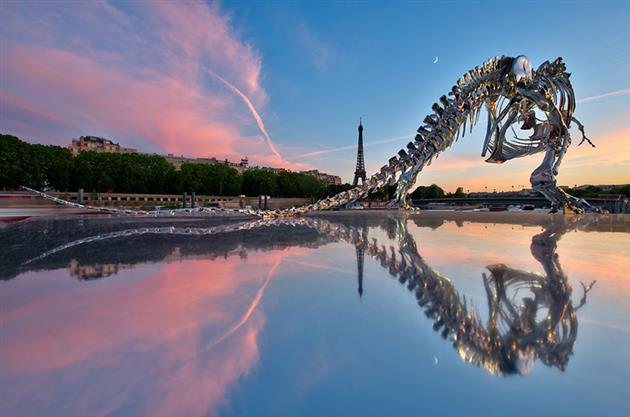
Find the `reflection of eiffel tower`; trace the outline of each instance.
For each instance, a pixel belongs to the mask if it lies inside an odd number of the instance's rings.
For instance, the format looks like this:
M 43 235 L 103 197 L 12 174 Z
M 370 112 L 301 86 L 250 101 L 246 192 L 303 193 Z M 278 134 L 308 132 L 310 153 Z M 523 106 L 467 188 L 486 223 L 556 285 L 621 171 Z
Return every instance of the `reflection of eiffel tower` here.
M 365 183 L 366 179 L 366 174 L 364 162 L 363 139 L 363 127 L 360 120 L 358 128 L 359 135 L 358 136 L 358 145 L 357 158 L 356 169 L 354 175 L 353 186 L 358 186 L 358 180 L 361 179 L 361 184 Z
M 364 256 L 364 249 L 362 245 L 357 245 L 356 248 L 357 267 L 358 277 L 358 293 L 361 299 L 363 292 L 363 278 Z

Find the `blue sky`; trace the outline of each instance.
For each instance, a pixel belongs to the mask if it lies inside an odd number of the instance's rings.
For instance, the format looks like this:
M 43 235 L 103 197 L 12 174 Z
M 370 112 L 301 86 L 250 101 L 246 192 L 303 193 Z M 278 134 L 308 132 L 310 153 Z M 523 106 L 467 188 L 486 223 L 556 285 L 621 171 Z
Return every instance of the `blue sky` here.
M 383 2 L 356 3 L 288 2 L 158 3 L 99 2 L 86 4 L 46 3 L 11 3 L 2 12 L 2 49 L 15 61 L 21 52 L 48 54 L 53 69 L 24 58 L 22 64 L 33 68 L 28 77 L 9 66 L 3 66 L 1 129 L 36 142 L 67 144 L 73 135 L 100 134 L 143 150 L 235 159 L 245 154 L 256 163 L 319 169 L 351 180 L 355 162 L 356 127 L 359 117 L 363 117 L 367 171 L 374 172 L 407 142 L 439 96 L 446 93 L 462 73 L 495 55 L 527 55 L 535 66 L 562 55 L 572 76 L 577 98 L 582 100 L 575 113 L 599 148 L 571 147 L 561 169 L 559 183 L 630 182 L 630 77 L 630 4 L 625 2 L 465 2 L 413 3 Z M 498 166 L 485 164 L 480 156 L 482 129 L 478 130 L 460 141 L 424 172 L 418 182 L 479 189 L 482 184 L 506 190 L 511 185 L 527 184 L 529 173 L 540 163 L 539 155 Z M 44 81 L 57 78 L 70 65 L 77 73 L 65 83 L 85 77 L 95 79 L 64 99 Z M 112 103 L 131 89 L 127 87 L 93 104 L 89 91 L 103 92 L 103 83 L 138 86 L 135 81 L 148 83 L 120 101 L 133 103 L 126 114 L 118 114 L 120 106 Z M 169 90 L 165 97 L 172 105 L 156 108 L 161 86 Z M 148 125 L 160 127 L 149 129 L 137 122 L 140 114 Z M 93 115 L 79 114 L 92 104 Z M 17 110 L 10 102 L 15 100 L 25 103 Z M 137 96 L 152 97 L 140 105 Z M 172 124 L 166 123 L 172 112 Z

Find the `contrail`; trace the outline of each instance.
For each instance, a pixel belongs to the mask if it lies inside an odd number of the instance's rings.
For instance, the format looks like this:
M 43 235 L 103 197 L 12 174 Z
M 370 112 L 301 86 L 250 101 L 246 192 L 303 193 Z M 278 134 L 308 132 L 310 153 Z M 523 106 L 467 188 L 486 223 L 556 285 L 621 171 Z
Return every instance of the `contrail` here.
M 264 123 L 261 117 L 250 100 L 242 91 L 222 77 L 211 70 L 207 69 L 208 73 L 209 73 L 220 81 L 234 93 L 240 97 L 244 102 L 248 108 L 250 112 L 254 118 L 260 130 L 265 137 L 268 145 L 271 151 L 282 161 L 282 156 L 280 155 L 272 141 L 270 136 L 266 130 Z
M 346 150 L 356 149 L 356 144 L 351 145 L 347 145 L 339 147 L 330 148 L 322 150 L 315 151 L 293 156 L 286 159 L 293 160 L 307 158 L 320 155 Z M 412 138 L 414 135 L 404 135 L 370 142 L 364 142 L 364 147 L 368 147 L 386 143 L 397 141 L 404 139 Z
M 625 88 L 619 90 L 594 96 L 583 98 L 576 101 L 578 104 L 585 103 L 602 99 L 612 97 L 629 94 L 630 92 L 630 88 Z
M 233 334 L 247 322 L 259 304 L 264 294 L 264 292 L 270 281 L 273 276 L 283 260 L 284 256 L 281 256 L 274 264 L 266 275 L 264 283 L 259 289 L 250 305 L 237 324 L 234 325 L 230 330 L 208 345 L 205 349 L 211 349 L 222 342 Z

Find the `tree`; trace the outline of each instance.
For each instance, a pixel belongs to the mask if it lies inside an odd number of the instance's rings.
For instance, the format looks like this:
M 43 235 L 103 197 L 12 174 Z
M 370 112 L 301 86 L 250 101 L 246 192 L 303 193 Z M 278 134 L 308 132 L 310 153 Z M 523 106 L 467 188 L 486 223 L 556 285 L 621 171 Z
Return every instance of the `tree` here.
M 435 184 L 433 184 L 428 187 L 424 186 L 420 186 L 415 189 L 411 194 L 412 199 L 424 199 L 437 198 L 441 198 L 445 196 L 444 190 Z
M 309 175 L 282 170 L 278 173 L 263 169 L 251 169 L 240 175 L 237 170 L 225 163 L 210 164 L 184 163 L 178 172 L 164 157 L 156 155 L 82 152 L 74 159 L 67 149 L 56 146 L 31 145 L 12 135 L 0 135 L 0 188 L 17 189 L 21 184 L 37 189 L 53 189 L 61 191 L 83 189 L 87 192 L 105 192 L 109 190 L 124 193 L 177 193 L 194 191 L 199 194 L 232 196 L 242 194 L 253 196 L 264 194 L 276 197 L 301 197 L 318 198 L 331 191 L 321 181 Z M 338 192 L 346 186 L 333 190 Z
M 336 185 L 332 184 L 328 185 L 324 188 L 323 193 L 321 197 L 330 197 L 335 195 L 341 192 L 350 190 L 350 189 L 354 188 L 351 184 L 345 183 L 344 184 L 340 184 Z
M 456 198 L 463 198 L 467 195 L 464 192 L 463 187 L 457 187 L 457 188 L 453 196 Z
M 630 197 L 630 184 L 614 187 L 608 192 L 611 194 L 622 194 L 626 196 L 626 197 Z
M 16 189 L 21 185 L 29 185 L 26 175 L 30 160 L 27 149 L 27 144 L 21 141 L 17 137 L 10 135 L 0 135 L 0 187 L 4 189 Z
M 277 182 L 280 196 L 285 197 L 296 197 L 300 196 L 300 185 L 298 177 L 299 174 L 294 173 L 289 171 L 283 170 L 277 174 Z
M 316 178 L 312 176 L 304 174 L 296 174 L 297 176 L 299 195 L 295 195 L 298 197 L 319 198 L 322 194 L 325 187 L 323 183 Z
M 396 192 L 397 186 L 398 185 L 386 184 L 380 189 L 372 193 L 371 192 L 371 197 L 375 199 L 385 200 L 388 201 L 394 198 Z
M 200 194 L 208 194 L 207 182 L 206 167 L 202 164 L 185 163 L 181 165 L 180 171 L 182 191 L 192 192 L 193 191 Z
M 270 171 L 261 169 L 251 169 L 244 172 L 243 177 L 241 191 L 244 194 L 248 196 L 269 195 L 274 197 L 278 195 L 277 175 Z

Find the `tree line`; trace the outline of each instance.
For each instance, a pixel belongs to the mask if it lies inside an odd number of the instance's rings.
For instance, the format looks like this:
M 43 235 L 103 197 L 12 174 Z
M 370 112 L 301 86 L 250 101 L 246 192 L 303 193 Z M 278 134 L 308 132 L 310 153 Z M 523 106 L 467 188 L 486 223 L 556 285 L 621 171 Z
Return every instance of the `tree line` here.
M 249 196 L 268 195 L 274 197 L 295 197 L 318 198 L 335 194 L 351 187 L 347 184 L 331 186 L 309 175 L 284 170 L 277 172 L 261 169 L 250 169 L 241 174 L 234 168 L 225 163 L 210 164 L 184 163 L 179 171 L 163 157 L 156 155 L 82 152 L 74 158 L 67 148 L 50 145 L 29 144 L 12 135 L 0 135 L 0 189 L 17 189 L 22 185 L 41 190 L 75 191 L 81 188 L 88 192 L 101 192 L 175 194 L 194 191 L 198 194 L 234 196 L 243 194 Z
M 67 148 L 51 145 L 29 144 L 14 136 L 2 134 L 0 138 L 0 189 L 18 189 L 21 184 L 39 190 L 75 191 L 81 188 L 88 192 L 150 193 L 155 194 L 176 194 L 193 191 L 200 195 L 249 196 L 268 195 L 272 197 L 285 197 L 318 198 L 327 197 L 352 188 L 351 184 L 329 185 L 309 175 L 283 170 L 278 172 L 261 169 L 249 169 L 240 174 L 236 169 L 225 163 L 210 164 L 184 163 L 179 171 L 162 156 L 156 155 L 82 152 L 74 158 Z M 409 196 L 414 199 L 447 197 L 464 197 L 463 190 L 460 186 L 454 194 L 447 193 L 435 184 L 428 186 L 418 186 Z M 381 189 L 371 194 L 371 198 L 377 200 L 388 200 L 394 197 L 396 185 L 387 185 Z
M 623 195 L 626 197 L 630 197 L 630 183 L 625 185 L 614 186 L 609 189 L 605 190 L 597 186 L 590 185 L 585 187 L 575 188 L 568 188 L 567 192 L 576 197 L 583 198 L 601 197 L 603 195 Z
M 454 198 L 462 198 L 467 196 L 464 192 L 463 187 L 458 187 L 454 193 L 446 193 L 442 188 L 435 184 L 428 186 L 418 186 L 410 195 L 412 199 L 422 199 L 441 198 L 445 197 Z

